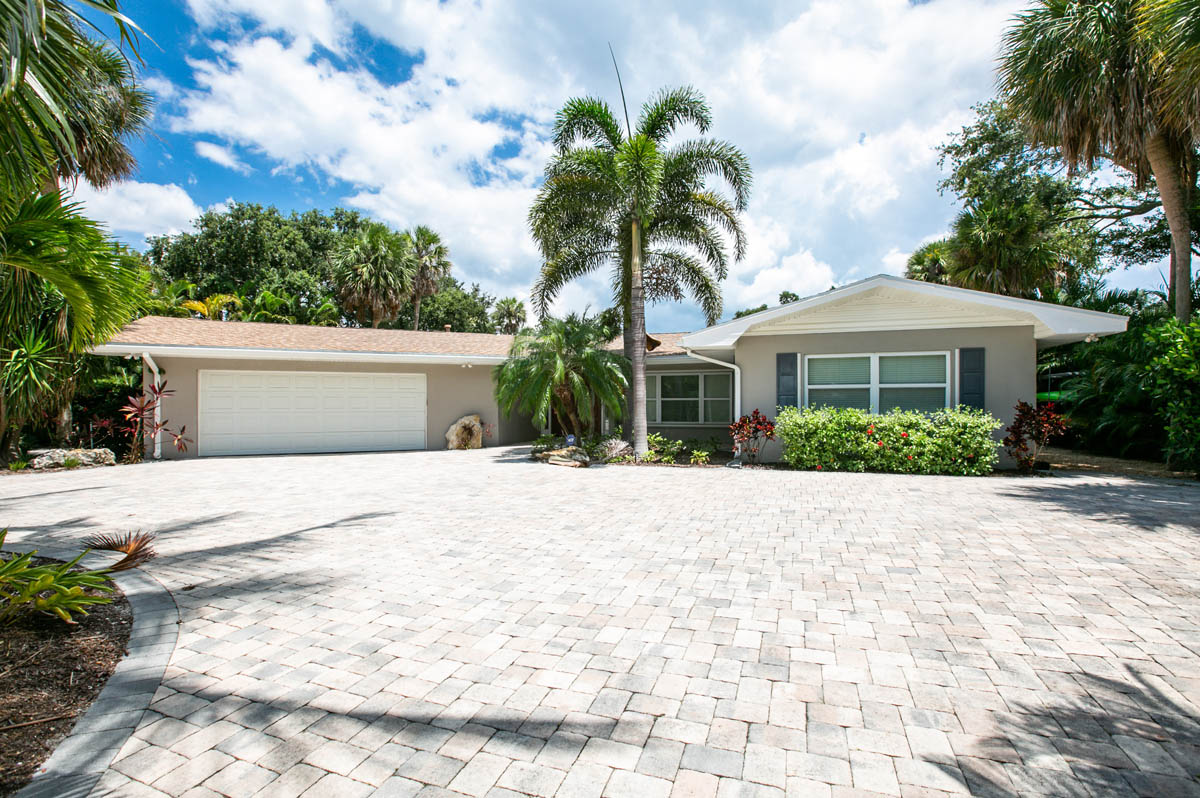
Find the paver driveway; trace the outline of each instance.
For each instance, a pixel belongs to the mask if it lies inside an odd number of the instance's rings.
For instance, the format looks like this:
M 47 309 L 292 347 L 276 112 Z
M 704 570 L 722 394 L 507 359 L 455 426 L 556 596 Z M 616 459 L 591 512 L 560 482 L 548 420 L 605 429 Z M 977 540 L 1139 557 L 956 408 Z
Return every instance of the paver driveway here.
M 94 530 L 158 529 L 161 557 L 148 567 L 173 593 L 182 615 L 181 635 L 157 700 L 98 788 L 119 795 L 381 795 L 562 796 L 773 795 L 1106 794 L 1200 794 L 1191 774 L 1200 774 L 1200 633 L 1200 488 L 1097 477 L 967 479 L 614 467 L 574 471 L 529 463 L 514 451 L 488 451 L 206 460 L 0 479 L 0 509 L 15 538 L 71 542 Z

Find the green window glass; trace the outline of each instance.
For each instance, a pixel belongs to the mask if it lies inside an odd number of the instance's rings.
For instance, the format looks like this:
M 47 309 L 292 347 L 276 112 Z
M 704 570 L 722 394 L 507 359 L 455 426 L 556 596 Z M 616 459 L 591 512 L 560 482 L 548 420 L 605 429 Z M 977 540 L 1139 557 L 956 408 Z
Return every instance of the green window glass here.
M 661 404 L 662 412 L 661 423 L 695 423 L 699 421 L 699 403 L 698 399 L 684 400 L 673 400 L 663 399 Z
M 938 387 L 904 388 L 893 388 L 881 387 L 879 393 L 880 412 L 886 412 L 895 409 L 929 412 L 943 409 L 946 405 L 946 388 Z
M 808 359 L 808 384 L 813 386 L 822 385 L 863 385 L 871 383 L 871 358 L 868 356 L 858 357 L 830 358 L 821 357 Z
M 946 358 L 943 354 L 927 355 L 879 356 L 879 380 L 881 385 L 894 384 L 911 384 L 932 383 L 943 384 L 947 383 Z
M 658 378 L 655 376 L 647 375 L 645 379 L 646 405 L 646 414 L 648 423 L 656 423 L 658 420 L 657 403 L 658 389 Z
M 728 373 L 719 373 L 703 375 L 704 401 L 704 423 L 718 423 L 727 424 L 732 422 L 732 375 Z
M 870 411 L 870 388 L 813 388 L 808 391 L 809 405 L 813 407 L 855 408 Z
M 660 376 L 663 399 L 699 399 L 699 375 L 664 375 Z

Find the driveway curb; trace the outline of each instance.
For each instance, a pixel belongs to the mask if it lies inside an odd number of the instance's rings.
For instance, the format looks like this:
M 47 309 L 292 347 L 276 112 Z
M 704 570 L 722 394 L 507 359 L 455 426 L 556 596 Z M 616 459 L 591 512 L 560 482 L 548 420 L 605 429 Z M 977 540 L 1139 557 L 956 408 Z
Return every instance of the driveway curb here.
M 152 701 L 177 643 L 179 615 L 174 599 L 166 588 L 153 577 L 138 568 L 111 575 L 130 603 L 133 619 L 126 655 L 119 663 L 96 699 L 38 771 L 31 782 L 16 793 L 15 798 L 85 798 L 132 734 Z M 41 555 L 69 560 L 79 553 L 53 546 L 34 547 L 25 541 L 5 548 L 17 551 L 37 550 Z

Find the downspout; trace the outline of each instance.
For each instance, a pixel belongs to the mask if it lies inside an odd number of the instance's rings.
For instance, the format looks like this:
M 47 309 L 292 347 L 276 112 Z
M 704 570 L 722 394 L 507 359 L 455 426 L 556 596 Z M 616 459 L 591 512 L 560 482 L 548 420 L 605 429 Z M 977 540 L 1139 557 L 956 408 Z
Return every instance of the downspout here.
M 741 406 L 741 371 L 739 366 L 735 363 L 722 361 L 699 354 L 690 349 L 684 348 L 686 355 L 709 363 L 732 369 L 733 373 L 734 399 L 733 405 L 734 409 L 734 422 L 742 416 Z
M 161 401 L 156 399 L 154 409 L 153 419 L 155 428 L 153 454 L 154 459 L 161 459 Z M 148 352 L 143 352 L 142 355 L 143 362 L 148 366 L 152 374 L 155 389 L 161 388 L 160 373 L 156 363 Z

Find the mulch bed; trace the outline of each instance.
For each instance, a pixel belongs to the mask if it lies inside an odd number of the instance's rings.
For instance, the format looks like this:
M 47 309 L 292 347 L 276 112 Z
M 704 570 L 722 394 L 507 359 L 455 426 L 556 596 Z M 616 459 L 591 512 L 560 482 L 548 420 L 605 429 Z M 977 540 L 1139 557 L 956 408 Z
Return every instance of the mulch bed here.
M 1115 474 L 1126 476 L 1185 479 L 1194 480 L 1197 475 L 1193 473 L 1172 470 L 1160 462 L 1126 459 L 1092 454 L 1080 451 L 1051 447 L 1047 447 L 1042 452 L 1041 458 L 1050 464 L 1053 469 Z
M 9 626 L 0 627 L 0 796 L 9 796 L 25 785 L 92 703 L 124 655 L 132 622 L 132 613 L 126 597 L 114 585 L 112 603 L 93 607 L 88 616 L 79 618 L 77 625 L 68 625 L 57 618 L 35 613 L 22 617 Z

